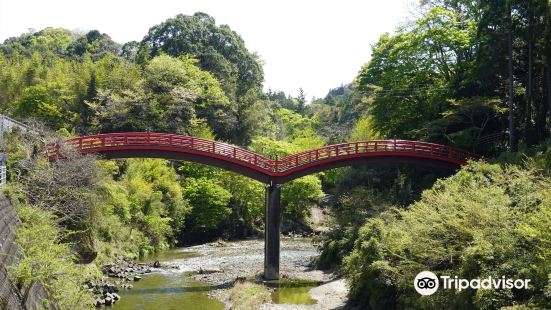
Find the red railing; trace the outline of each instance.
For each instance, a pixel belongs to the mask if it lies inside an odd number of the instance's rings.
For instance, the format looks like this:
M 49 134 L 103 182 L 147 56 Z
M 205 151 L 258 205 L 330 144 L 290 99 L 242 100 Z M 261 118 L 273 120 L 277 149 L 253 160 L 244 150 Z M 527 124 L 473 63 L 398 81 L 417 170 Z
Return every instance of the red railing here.
M 129 148 L 136 146 L 165 147 L 190 150 L 209 154 L 213 154 L 247 163 L 268 171 L 273 167 L 273 161 L 267 158 L 250 151 L 231 145 L 224 143 L 195 137 L 172 134 L 160 133 L 134 132 L 129 132 L 125 133 L 112 133 L 78 137 L 61 142 L 74 147 L 82 153 L 89 153 L 105 151 L 109 149 L 118 148 L 128 146 Z M 59 151 L 61 144 L 52 144 L 47 147 L 48 157 L 52 159 L 60 156 Z
M 73 146 L 82 153 L 104 152 L 114 149 L 122 149 L 136 147 L 150 147 L 154 149 L 183 149 L 208 156 L 214 155 L 216 157 L 244 163 L 248 166 L 253 166 L 269 175 L 278 175 L 305 165 L 334 158 L 348 158 L 377 153 L 387 155 L 423 157 L 446 161 L 459 165 L 463 164 L 470 158 L 480 158 L 477 155 L 447 146 L 424 142 L 401 140 L 381 140 L 353 142 L 326 146 L 290 155 L 277 160 L 273 160 L 236 146 L 200 138 L 172 134 L 139 132 L 129 132 L 127 133 L 114 133 L 85 136 L 67 140 L 60 143 Z M 49 159 L 60 158 L 61 144 L 52 144 L 47 149 Z
M 351 142 L 326 146 L 290 155 L 278 160 L 278 172 L 284 172 L 309 163 L 311 162 L 338 157 L 355 157 L 358 155 L 369 153 L 395 153 L 399 153 L 431 158 L 443 160 L 455 163 L 459 165 L 464 164 L 470 158 L 480 158 L 480 156 L 462 150 L 447 146 L 425 142 L 402 140 L 372 140 L 370 141 Z

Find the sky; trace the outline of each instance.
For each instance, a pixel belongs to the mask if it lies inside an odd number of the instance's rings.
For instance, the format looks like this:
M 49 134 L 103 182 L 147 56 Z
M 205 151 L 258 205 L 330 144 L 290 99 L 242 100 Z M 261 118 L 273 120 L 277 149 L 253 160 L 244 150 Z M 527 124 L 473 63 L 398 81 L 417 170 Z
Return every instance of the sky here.
M 303 88 L 307 99 L 324 97 L 330 89 L 351 82 L 371 56 L 371 47 L 384 32 L 393 32 L 397 26 L 405 22 L 413 6 L 414 0 L 340 0 L 336 1 L 280 0 L 158 0 L 152 1 L 102 0 L 86 1 L 64 0 L 0 0 L 0 43 L 10 37 L 17 36 L 32 29 L 38 30 L 48 27 L 62 27 L 71 30 L 84 31 L 96 29 L 109 35 L 117 42 L 140 41 L 151 27 L 179 14 L 191 15 L 198 11 L 205 12 L 216 19 L 217 24 L 226 24 L 243 37 L 248 49 L 259 54 L 263 63 L 265 77 L 264 90 L 283 91 L 294 96 L 298 95 L 299 88 Z

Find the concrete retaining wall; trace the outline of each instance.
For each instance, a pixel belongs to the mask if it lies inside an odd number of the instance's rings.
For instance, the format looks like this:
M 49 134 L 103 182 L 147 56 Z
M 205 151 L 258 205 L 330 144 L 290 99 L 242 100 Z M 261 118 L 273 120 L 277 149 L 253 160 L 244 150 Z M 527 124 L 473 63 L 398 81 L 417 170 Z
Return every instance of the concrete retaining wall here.
M 41 283 L 34 283 L 27 289 L 20 291 L 9 278 L 9 266 L 17 262 L 20 258 L 19 248 L 15 243 L 16 231 L 20 221 L 13 206 L 7 198 L 0 192 L 0 310 L 38 309 L 44 308 L 43 300 L 47 298 L 47 292 Z

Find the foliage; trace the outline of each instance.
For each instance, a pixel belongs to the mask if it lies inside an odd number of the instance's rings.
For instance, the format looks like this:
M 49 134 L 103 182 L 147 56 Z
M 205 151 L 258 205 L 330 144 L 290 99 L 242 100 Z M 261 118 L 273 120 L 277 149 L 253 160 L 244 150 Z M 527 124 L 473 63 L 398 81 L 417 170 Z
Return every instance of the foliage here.
M 47 89 L 43 86 L 33 86 L 25 89 L 22 95 L 17 102 L 14 114 L 15 116 L 32 117 L 36 117 L 41 119 L 54 128 L 59 128 L 64 126 L 63 113 L 52 97 L 48 93 Z
M 184 200 L 178 177 L 174 169 L 168 165 L 168 161 L 157 159 L 134 159 L 127 160 L 118 182 L 111 181 L 105 184 L 109 197 L 107 208 L 108 214 L 117 215 L 121 222 L 141 231 L 149 242 L 145 243 L 153 248 L 148 247 L 140 249 L 141 254 L 172 245 L 176 242 L 176 237 L 183 227 L 185 217 L 189 212 L 188 202 Z
M 369 107 L 369 112 L 373 117 L 375 129 L 387 136 L 413 137 L 417 129 L 422 128 L 427 121 L 435 120 L 448 107 L 445 103 L 450 94 L 447 88 L 452 81 L 452 74 L 458 70 L 461 63 L 453 61 L 460 58 L 470 48 L 476 32 L 475 23 L 461 23 L 454 12 L 437 7 L 430 10 L 426 15 L 419 19 L 411 29 L 403 29 L 393 36 L 386 34 L 381 37 L 378 43 L 373 46 L 372 59 L 362 70 L 357 78 L 359 91 L 367 95 L 373 94 L 374 98 Z
M 514 130 L 518 135 L 513 135 L 515 146 L 518 140 L 530 146 L 549 138 L 550 119 L 546 117 L 549 107 L 549 91 L 551 84 L 542 85 L 539 81 L 543 78 L 549 80 L 548 74 L 551 6 L 547 0 L 523 1 L 439 1 L 421 1 L 420 13 L 415 21 L 398 29 L 395 34 L 384 34 L 373 47 L 372 58 L 362 69 L 356 79 L 357 89 L 362 95 L 369 115 L 373 116 L 374 128 L 386 137 L 414 138 L 451 144 L 489 154 L 494 154 L 504 149 L 506 135 L 499 135 L 507 130 L 508 109 L 507 105 L 508 51 L 507 39 L 509 30 L 513 41 L 511 52 L 514 80 L 513 99 L 516 108 L 513 112 Z M 536 35 L 536 29 L 541 29 L 540 35 Z
M 31 32 L 24 34 L 19 37 L 13 37 L 6 40 L 0 47 L 0 53 L 12 57 L 21 54 L 28 56 L 36 52 L 43 54 L 50 52 L 60 56 L 64 55 L 68 46 L 74 41 L 74 37 L 72 33 L 66 29 L 49 27 L 37 32 Z
M 216 228 L 224 227 L 225 236 L 238 237 L 245 237 L 253 233 L 258 229 L 259 223 L 262 223 L 264 214 L 265 185 L 238 174 L 209 166 L 192 163 L 181 163 L 177 171 L 188 179 L 196 179 L 205 178 L 212 181 L 212 183 L 230 193 L 231 197 L 228 201 L 227 208 L 231 209 L 231 213 L 224 216 Z M 190 226 L 185 233 L 193 233 L 194 227 Z
M 405 207 L 420 197 L 421 191 L 431 186 L 438 177 L 446 176 L 446 172 L 422 167 L 410 167 L 406 165 L 390 165 L 380 166 L 373 166 L 355 167 L 339 169 L 325 174 L 324 181 L 324 189 L 331 198 L 329 202 L 331 207 L 330 211 L 333 217 L 328 231 L 318 237 L 321 253 L 317 261 L 317 267 L 325 269 L 334 268 L 339 269 L 343 258 L 350 253 L 358 236 L 360 228 L 370 219 L 385 211 Z
M 183 189 L 183 196 L 190 202 L 191 208 L 190 220 L 192 228 L 197 231 L 207 231 L 215 229 L 225 217 L 231 213 L 231 209 L 227 207 L 229 200 L 232 194 L 212 180 L 205 178 L 193 179 L 195 178 L 188 178 Z
M 350 141 L 359 141 L 372 140 L 376 140 L 381 138 L 381 136 L 374 128 L 373 120 L 371 116 L 367 116 L 359 119 L 354 125 L 350 133 Z
M 325 138 L 332 144 L 344 142 L 351 130 L 353 123 L 357 121 L 360 116 L 363 112 L 365 104 L 361 101 L 363 96 L 357 90 L 355 84 L 347 84 L 330 90 L 325 98 L 315 100 L 307 106 L 307 115 L 311 116 L 315 121 L 316 133 Z
M 447 179 L 437 181 L 433 188 L 424 192 L 422 198 L 408 209 L 395 212 L 386 212 L 370 220 L 361 230 L 353 251 L 345 260 L 345 270 L 351 285 L 350 297 L 355 302 L 365 307 L 377 309 L 389 307 L 440 308 L 493 308 L 507 306 L 520 302 L 542 306 L 550 301 L 539 292 L 548 284 L 549 265 L 545 263 L 548 253 L 535 245 L 549 243 L 547 234 L 534 234 L 530 227 L 545 225 L 547 212 L 551 204 L 549 193 L 549 178 L 534 169 L 522 170 L 515 166 L 503 167 L 482 163 L 471 163 L 455 175 Z M 535 287 L 527 291 L 513 291 L 503 292 L 491 290 L 465 291 L 458 293 L 448 290 L 440 290 L 429 298 L 422 298 L 413 290 L 411 282 L 417 273 L 423 270 L 430 270 L 438 274 L 456 275 L 467 278 L 497 277 L 504 275 L 513 278 L 530 278 Z M 537 225 L 534 221 L 535 217 L 539 218 Z M 542 254 L 533 256 L 538 251 Z
M 185 134 L 191 134 L 197 131 L 204 131 L 204 121 L 218 136 L 227 137 L 235 121 L 228 111 L 228 100 L 220 88 L 219 83 L 207 72 L 200 70 L 193 59 L 183 57 L 178 59 L 163 55 L 152 59 L 144 70 L 143 88 L 128 89 L 118 93 L 111 91 L 99 91 L 96 100 L 91 101 L 89 105 L 95 118 L 94 122 L 99 130 L 104 132 L 123 131 L 143 131 L 147 130 Z
M 295 222 L 303 225 L 312 205 L 320 202 L 324 195 L 319 177 L 314 175 L 309 175 L 290 182 L 283 186 L 281 196 L 283 208 L 282 217 L 284 224 L 289 224 Z M 252 142 L 251 149 L 256 152 L 274 158 L 280 158 L 293 153 L 300 151 L 301 147 L 285 141 L 276 141 L 265 138 L 258 138 Z
M 219 80 L 224 82 L 223 87 L 229 97 L 242 96 L 252 88 L 259 87 L 263 79 L 263 72 L 256 55 L 251 53 L 247 50 L 241 37 L 226 25 L 217 26 L 213 17 L 199 12 L 191 16 L 179 15 L 151 28 L 140 44 L 139 59 L 146 60 L 164 53 L 176 57 L 186 54 L 191 55 L 199 59 L 200 67 L 204 70 L 211 72 Z
M 297 146 L 299 150 L 304 150 L 322 146 L 325 142 L 323 138 L 317 135 L 315 131 L 316 123 L 315 119 L 309 118 L 283 108 L 276 110 L 277 119 L 281 124 L 282 137 L 283 135 L 286 140 Z
M 67 48 L 67 55 L 77 57 L 81 57 L 87 54 L 94 59 L 100 58 L 107 53 L 118 54 L 120 47 L 120 45 L 112 40 L 107 34 L 101 33 L 97 30 L 93 30 L 81 36 L 77 39 L 69 44 Z
M 20 287 L 28 287 L 37 280 L 44 284 L 50 295 L 60 309 L 87 309 L 92 302 L 91 297 L 85 290 L 80 289 L 85 281 L 91 277 L 100 274 L 99 270 L 91 266 L 75 264 L 76 258 L 70 249 L 70 244 L 63 242 L 64 237 L 56 223 L 55 216 L 50 212 L 26 205 L 21 203 L 17 209 L 21 224 L 18 229 L 16 242 L 21 248 L 23 258 L 14 267 L 14 277 Z

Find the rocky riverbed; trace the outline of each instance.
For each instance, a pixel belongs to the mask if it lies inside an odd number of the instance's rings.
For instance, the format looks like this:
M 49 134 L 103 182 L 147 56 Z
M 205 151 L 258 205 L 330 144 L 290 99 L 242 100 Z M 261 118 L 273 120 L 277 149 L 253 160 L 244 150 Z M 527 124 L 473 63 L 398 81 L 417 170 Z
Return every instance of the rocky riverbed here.
M 86 283 L 84 288 L 95 295 L 93 305 L 98 308 L 105 306 L 111 306 L 118 302 L 122 297 L 118 294 L 120 290 L 129 290 L 133 288 L 132 282 L 141 280 L 143 275 L 152 272 L 152 268 L 160 268 L 161 264 L 157 261 L 149 264 L 143 264 L 137 263 L 131 260 L 122 260 L 112 264 L 107 264 L 102 266 L 102 271 L 104 275 L 101 280 L 96 282 L 92 281 Z
M 263 272 L 264 246 L 263 240 L 256 239 L 232 242 L 219 241 L 195 246 L 168 250 L 149 257 L 141 263 L 125 262 L 104 266 L 103 270 L 105 274 L 111 276 L 108 281 L 122 290 L 118 292 L 110 292 L 110 288 L 98 291 L 99 299 L 104 298 L 107 304 L 110 298 L 112 302 L 117 297 L 122 298 L 121 302 L 114 304 L 113 309 L 147 309 L 161 306 L 165 309 L 180 309 L 185 305 L 187 309 L 230 309 L 229 290 L 237 279 L 259 279 Z M 302 290 L 315 304 L 282 304 L 270 303 L 264 304 L 262 309 L 339 309 L 345 305 L 347 289 L 343 281 L 335 278 L 332 274 L 313 269 L 313 260 L 318 253 L 309 238 L 282 238 L 280 267 L 282 279 L 299 279 L 317 283 Z M 134 285 L 133 290 L 123 289 L 126 285 Z M 269 290 L 276 291 L 275 287 Z
M 263 272 L 264 250 L 264 244 L 263 240 L 254 239 L 235 242 L 227 242 L 221 241 L 184 248 L 180 251 L 196 253 L 195 257 L 165 262 L 166 266 L 171 268 L 172 272 L 190 272 L 193 279 L 209 284 L 214 288 L 209 293 L 209 295 L 225 303 L 229 309 L 229 290 L 237 279 L 260 277 Z M 335 275 L 314 269 L 313 262 L 318 253 L 309 238 L 282 238 L 281 245 L 281 252 L 280 267 L 282 279 L 297 279 L 317 281 L 322 284 L 312 289 L 309 295 L 318 302 L 313 305 L 286 305 L 266 304 L 264 309 L 337 309 L 344 306 L 346 299 L 347 289 L 343 280 L 335 279 Z

